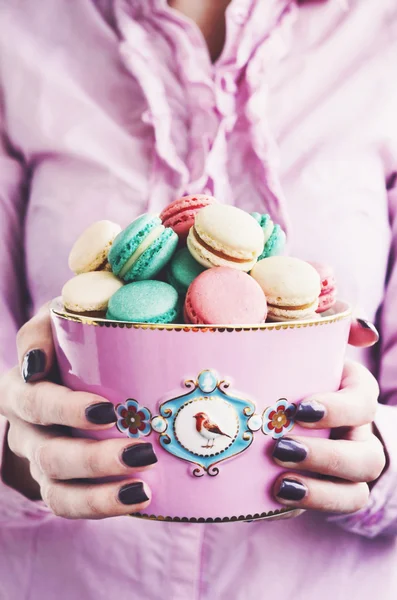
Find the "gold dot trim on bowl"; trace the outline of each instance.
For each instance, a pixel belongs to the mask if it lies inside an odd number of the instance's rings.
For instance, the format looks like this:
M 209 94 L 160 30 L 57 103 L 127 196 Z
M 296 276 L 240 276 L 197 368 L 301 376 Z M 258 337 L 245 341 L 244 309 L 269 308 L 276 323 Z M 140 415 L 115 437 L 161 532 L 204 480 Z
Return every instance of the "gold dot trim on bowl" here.
M 287 517 L 288 513 L 292 513 L 297 510 L 293 508 L 285 508 L 283 509 L 277 509 L 274 511 L 244 515 L 228 517 L 205 518 L 201 517 L 196 518 L 194 517 L 189 518 L 187 517 L 174 517 L 157 515 L 142 513 L 135 513 L 128 516 L 135 517 L 147 520 L 169 522 L 192 523 L 217 523 L 236 522 L 247 521 L 262 520 L 266 519 Z
M 200 332 L 204 333 L 209 332 L 227 333 L 246 331 L 264 331 L 316 327 L 334 323 L 350 317 L 351 313 L 351 308 L 348 304 L 341 302 L 341 310 L 334 314 L 323 317 L 319 316 L 312 320 L 280 322 L 269 322 L 257 325 L 213 325 L 215 326 L 201 325 L 169 324 L 158 324 L 136 323 L 116 321 L 100 318 L 93 318 L 86 315 L 81 315 L 68 313 L 64 308 L 61 299 L 58 298 L 52 302 L 50 309 L 53 314 L 60 318 L 70 321 L 87 325 L 118 329 L 119 328 L 151 330 L 159 330 L 194 333 Z

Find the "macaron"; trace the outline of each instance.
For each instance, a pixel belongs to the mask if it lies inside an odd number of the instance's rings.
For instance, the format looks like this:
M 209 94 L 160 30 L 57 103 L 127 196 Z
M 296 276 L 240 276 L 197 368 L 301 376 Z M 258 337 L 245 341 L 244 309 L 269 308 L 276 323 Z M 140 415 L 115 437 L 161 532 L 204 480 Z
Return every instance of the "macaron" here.
M 131 283 L 118 290 L 110 299 L 107 314 L 107 318 L 112 320 L 145 323 L 172 323 L 176 321 L 179 313 L 179 297 L 177 291 L 170 285 L 164 282 L 153 280 L 146 280 Z
M 196 195 L 184 196 L 174 201 L 170 204 L 161 212 L 160 217 L 164 226 L 172 228 L 178 236 L 181 241 L 185 241 L 190 229 L 194 223 L 195 217 L 198 211 L 212 203 L 217 202 L 214 197 L 203 194 L 198 194 Z
M 216 267 L 228 267 L 247 272 L 251 270 L 263 250 L 264 244 L 264 235 L 262 229 L 255 219 L 248 213 L 234 206 L 218 204 L 212 204 L 197 212 L 194 224 L 191 228 L 187 240 L 187 246 L 194 259 L 206 268 Z
M 266 258 L 257 262 L 250 275 L 258 282 L 267 298 L 268 308 L 268 319 L 273 321 L 302 320 L 313 317 L 318 307 L 321 288 L 320 278 L 315 268 L 308 263 L 297 258 L 280 256 Z
M 127 282 L 153 279 L 170 260 L 178 244 L 178 237 L 172 229 L 164 227 L 159 217 L 148 214 L 144 214 L 131 223 L 125 230 L 121 231 L 114 241 L 109 253 L 108 259 L 114 274 Z
M 70 269 L 76 274 L 99 270 L 110 270 L 107 259 L 110 248 L 114 240 L 121 230 L 119 225 L 107 220 L 102 220 L 94 223 L 83 232 L 74 244 L 70 252 L 68 264 Z
M 188 290 L 185 301 L 184 310 L 185 322 L 195 324 L 229 324 L 234 325 L 257 324 L 265 322 L 267 313 L 267 305 L 265 296 L 259 284 L 251 277 L 247 273 L 226 267 L 218 267 L 204 271 L 193 281 Z
M 321 280 L 321 290 L 319 300 L 319 305 L 316 313 L 322 313 L 333 307 L 336 301 L 337 290 L 336 286 L 335 275 L 333 267 L 327 264 L 315 262 L 309 262 L 315 268 L 319 275 Z
M 264 247 L 262 252 L 258 259 L 259 260 L 272 256 L 276 256 L 282 254 L 284 250 L 286 241 L 286 235 L 280 225 L 274 223 L 270 216 L 270 215 L 255 212 L 250 214 L 258 223 L 262 228 L 264 235 Z
M 110 297 L 123 287 L 123 284 L 113 273 L 105 271 L 93 271 L 95 272 L 82 273 L 77 275 L 71 279 L 63 286 L 62 293 L 62 297 L 65 308 L 71 312 L 82 313 L 89 313 L 106 311 Z
M 169 264 L 167 274 L 167 278 L 170 284 L 177 290 L 179 294 L 186 294 L 189 286 L 197 276 L 206 269 L 193 258 L 188 249 L 185 247 L 177 251 L 174 255 Z

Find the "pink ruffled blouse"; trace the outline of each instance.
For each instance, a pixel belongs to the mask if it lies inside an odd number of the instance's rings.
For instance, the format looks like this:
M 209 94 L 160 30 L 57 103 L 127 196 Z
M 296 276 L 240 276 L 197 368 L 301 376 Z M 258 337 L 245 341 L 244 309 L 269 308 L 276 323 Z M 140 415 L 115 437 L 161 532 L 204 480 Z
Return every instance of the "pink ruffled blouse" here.
M 382 391 L 376 423 L 389 455 L 388 468 L 374 487 L 367 507 L 354 515 L 342 516 L 308 513 L 293 521 L 203 525 L 147 522 L 126 517 L 97 521 L 69 521 L 53 516 L 42 503 L 31 502 L 2 483 L 0 487 L 0 600 L 54 600 L 123 598 L 189 600 L 276 598 L 287 600 L 395 599 L 397 586 L 397 410 L 392 405 L 397 403 L 397 190 L 397 6 L 395 0 L 337 0 L 297 3 L 293 0 L 233 0 L 226 12 L 227 37 L 221 57 L 212 65 L 204 39 L 196 25 L 168 6 L 166 0 L 0 0 L 0 369 L 4 371 L 16 363 L 15 336 L 18 326 L 44 302 L 57 295 L 68 276 L 67 255 L 76 236 L 95 220 L 108 218 L 125 225 L 143 211 L 158 211 L 180 194 L 206 192 L 249 211 L 268 212 L 288 230 L 290 251 L 301 258 L 334 263 L 341 297 L 355 304 L 359 316 L 376 320 L 383 337 L 374 354 L 353 353 L 377 373 Z

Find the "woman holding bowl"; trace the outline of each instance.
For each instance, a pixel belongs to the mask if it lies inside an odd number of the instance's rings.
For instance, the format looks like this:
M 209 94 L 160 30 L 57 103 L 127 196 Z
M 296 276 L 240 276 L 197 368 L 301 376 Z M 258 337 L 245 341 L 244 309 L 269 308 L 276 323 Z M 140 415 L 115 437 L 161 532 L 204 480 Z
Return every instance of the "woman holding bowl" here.
M 0 596 L 6 598 L 108 598 L 115 594 L 131 598 L 249 599 L 276 596 L 283 599 L 394 598 L 397 518 L 396 465 L 397 321 L 393 307 L 396 295 L 397 120 L 395 79 L 397 10 L 394 2 L 259 0 L 83 0 L 73 3 L 61 0 L 0 0 L 0 213 L 1 249 L 0 403 L 2 447 L 0 502 Z M 284 470 L 274 485 L 274 496 L 285 506 L 309 510 L 298 519 L 273 523 L 210 525 L 155 523 L 120 517 L 149 507 L 151 491 L 134 476 L 136 469 L 156 468 L 156 456 L 150 444 L 140 448 L 129 440 L 88 441 L 69 438 L 67 427 L 102 430 L 114 423 L 113 406 L 102 397 L 69 390 L 51 381 L 54 351 L 46 303 L 58 293 L 68 277 L 67 256 L 74 239 L 94 220 L 108 219 L 125 225 L 141 212 L 157 212 L 178 195 L 204 192 L 249 211 L 268 212 L 288 230 L 291 254 L 335 265 L 341 297 L 360 307 L 349 338 L 355 349 L 345 367 L 340 391 L 305 399 L 298 413 L 299 424 L 308 428 L 332 428 L 332 440 L 296 437 L 275 444 L 274 459 Z M 93 478 L 122 475 L 123 483 L 94 484 Z M 379 339 L 372 321 L 377 323 L 382 338 L 376 352 L 363 351 Z

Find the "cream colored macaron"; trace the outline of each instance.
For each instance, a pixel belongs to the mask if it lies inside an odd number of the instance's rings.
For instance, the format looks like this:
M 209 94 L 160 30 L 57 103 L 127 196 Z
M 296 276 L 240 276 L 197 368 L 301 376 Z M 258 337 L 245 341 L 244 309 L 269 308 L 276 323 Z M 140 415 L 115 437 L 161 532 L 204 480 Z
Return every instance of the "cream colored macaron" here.
M 110 248 L 114 240 L 121 230 L 119 225 L 107 220 L 103 220 L 94 223 L 82 233 L 73 246 L 69 256 L 69 268 L 76 274 L 99 270 L 111 270 L 108 266 L 107 259 Z
M 251 272 L 251 276 L 258 282 L 265 294 L 268 305 L 268 319 L 273 321 L 304 320 L 314 316 L 318 305 L 321 288 L 321 281 L 316 269 L 306 262 L 297 258 L 282 256 L 276 256 L 259 260 Z
M 264 247 L 264 235 L 261 227 L 250 214 L 234 206 L 218 204 L 212 204 L 200 210 L 196 215 L 194 225 L 190 230 L 187 240 L 188 249 L 194 258 L 202 265 L 208 268 L 216 266 L 233 268 L 247 272 L 252 269 Z
M 62 297 L 65 308 L 73 312 L 80 313 L 106 311 L 109 300 L 114 293 L 123 287 L 123 283 L 112 273 L 105 271 L 94 271 L 96 272 L 83 273 L 76 276 L 69 280 L 64 286 L 62 290 Z

